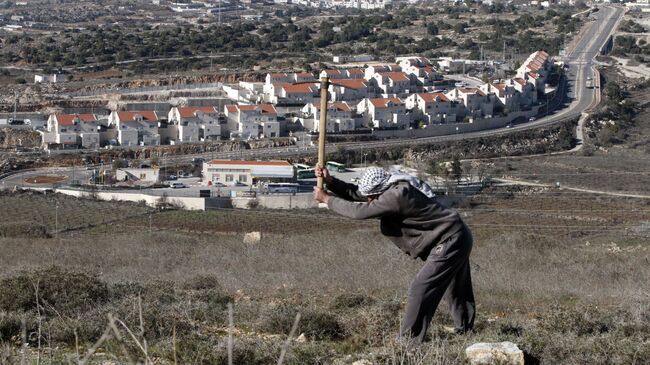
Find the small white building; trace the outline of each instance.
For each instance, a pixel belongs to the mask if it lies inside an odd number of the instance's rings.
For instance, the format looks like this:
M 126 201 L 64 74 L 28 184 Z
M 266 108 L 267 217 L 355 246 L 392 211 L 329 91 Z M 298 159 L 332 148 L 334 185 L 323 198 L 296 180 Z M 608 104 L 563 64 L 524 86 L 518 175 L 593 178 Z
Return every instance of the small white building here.
M 96 149 L 100 147 L 100 132 L 99 134 L 100 123 L 95 114 L 51 114 L 48 119 L 46 131 L 42 133 L 43 137 L 42 146 L 47 149 L 51 148 L 55 145 L 64 148 L 71 148 L 69 147 L 79 148 Z
M 130 182 L 139 185 L 152 185 L 160 181 L 159 168 L 153 167 L 155 168 L 118 168 L 115 175 L 116 181 L 121 182 Z
M 456 122 L 459 104 L 451 101 L 444 93 L 436 92 L 438 93 L 423 93 L 413 94 L 406 98 L 405 103 L 407 109 L 411 111 L 412 117 L 411 119 L 419 118 L 427 124 L 451 123 Z
M 287 182 L 294 181 L 296 176 L 295 169 L 289 162 L 280 160 L 264 161 L 228 160 L 214 160 L 203 163 L 203 176 L 205 185 L 216 185 L 217 183 L 231 186 L 240 184 L 249 185 L 256 183 L 258 181 L 266 181 Z

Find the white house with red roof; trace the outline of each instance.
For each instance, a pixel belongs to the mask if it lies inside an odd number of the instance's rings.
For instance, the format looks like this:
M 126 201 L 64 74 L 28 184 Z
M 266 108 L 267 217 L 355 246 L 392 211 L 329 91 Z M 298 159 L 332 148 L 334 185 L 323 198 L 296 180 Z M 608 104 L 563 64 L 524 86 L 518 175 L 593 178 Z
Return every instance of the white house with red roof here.
M 364 79 L 368 80 L 372 79 L 375 74 L 381 72 L 400 72 L 402 71 L 401 67 L 397 64 L 392 64 L 390 65 L 371 65 L 366 67 L 364 71 Z
M 300 104 L 304 104 L 312 102 L 320 97 L 319 92 L 319 84 L 315 83 L 304 83 L 302 84 L 280 84 L 277 88 L 278 91 L 274 98 L 271 102 L 275 104 L 291 105 Z
M 380 72 L 374 74 L 373 77 L 375 79 L 377 87 L 382 94 L 389 95 L 400 95 L 412 93 L 417 87 L 409 75 L 403 72 Z
M 327 132 L 338 132 L 351 131 L 355 130 L 355 122 L 353 118 L 353 113 L 352 109 L 347 102 L 329 102 L 327 109 L 327 117 L 326 128 Z M 309 103 L 302 108 L 302 117 L 299 119 L 304 128 L 308 131 L 313 132 L 319 132 L 320 114 L 321 107 L 320 103 Z
M 43 147 L 47 149 L 54 148 L 55 146 L 65 148 L 79 148 L 96 149 L 100 147 L 100 136 L 99 129 L 100 123 L 95 114 L 51 114 L 48 119 L 47 124 L 47 130 L 42 133 L 43 139 Z
M 238 184 L 250 185 L 259 181 L 291 182 L 295 180 L 296 175 L 294 166 L 288 162 L 280 160 L 262 161 L 228 160 L 213 160 L 204 162 L 203 169 L 203 181 L 208 185 L 223 184 L 229 186 L 240 185 Z
M 433 66 L 432 62 L 427 58 L 418 56 L 408 56 L 404 57 L 397 57 L 395 61 L 399 64 L 403 71 L 411 67 L 422 68 L 428 66 Z
M 480 90 L 487 94 L 491 94 L 495 95 L 499 103 L 499 105 L 494 109 L 500 109 L 503 111 L 518 111 L 521 109 L 520 100 L 520 94 L 511 83 L 503 82 L 490 82 L 480 85 Z
M 533 53 L 527 58 L 517 70 L 516 77 L 526 80 L 535 86 L 536 89 L 539 94 L 544 94 L 545 90 L 546 79 L 552 68 L 552 63 L 547 52 L 541 50 Z
M 280 127 L 277 119 L 278 115 L 276 108 L 271 104 L 242 105 L 234 104 L 224 105 L 224 113 L 227 123 L 227 130 L 231 138 L 272 138 L 280 136 Z
M 411 119 L 419 118 L 427 124 L 451 123 L 456 122 L 457 115 L 459 110 L 460 103 L 451 101 L 444 93 L 438 92 L 434 93 L 421 93 L 413 94 L 405 99 L 406 110 L 410 110 L 412 115 Z
M 370 96 L 374 96 L 374 87 L 372 87 L 370 82 L 363 79 L 340 79 L 334 81 L 329 87 L 330 100 L 335 101 L 345 101 L 350 102 L 359 101 Z
M 455 88 L 444 94 L 449 100 L 458 101 L 465 107 L 464 114 L 469 117 L 475 119 L 493 116 L 494 106 L 496 97 L 490 98 L 490 94 L 484 92 L 478 88 Z
M 158 132 L 160 118 L 155 111 L 113 111 L 109 116 L 109 125 L 117 129 L 117 141 L 122 146 L 133 146 L 160 145 L 160 135 Z
M 532 105 L 537 103 L 537 93 L 533 84 L 524 79 L 515 77 L 506 81 L 507 83 L 512 84 L 515 89 L 521 94 L 520 99 L 520 104 L 525 105 Z
M 368 98 L 360 102 L 357 106 L 357 113 L 362 113 L 366 125 L 376 128 L 397 128 L 402 129 L 407 128 L 410 124 L 410 119 L 406 112 L 406 107 L 404 102 L 398 98 Z
M 221 136 L 220 113 L 216 107 L 212 106 L 207 106 L 203 107 L 172 107 L 168 114 L 168 128 L 173 131 L 169 137 L 174 143 L 195 142 L 209 140 L 219 140 Z

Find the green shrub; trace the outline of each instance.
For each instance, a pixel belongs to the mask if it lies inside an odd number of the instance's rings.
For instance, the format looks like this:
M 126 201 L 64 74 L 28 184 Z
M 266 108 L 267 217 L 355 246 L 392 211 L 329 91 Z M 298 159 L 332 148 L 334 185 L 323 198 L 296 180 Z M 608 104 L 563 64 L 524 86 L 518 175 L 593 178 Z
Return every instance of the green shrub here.
M 48 232 L 46 227 L 44 225 L 33 222 L 7 222 L 3 223 L 0 223 L 0 237 L 15 238 L 47 238 L 51 237 Z
M 109 292 L 107 285 L 95 276 L 83 273 L 69 271 L 56 267 L 52 267 L 47 269 L 30 272 L 24 272 L 18 275 L 0 280 L 0 309 L 11 311 L 28 311 L 36 308 L 36 290 L 38 286 L 38 294 L 42 307 L 47 311 L 53 309 L 62 314 L 74 314 L 91 308 L 107 300 Z

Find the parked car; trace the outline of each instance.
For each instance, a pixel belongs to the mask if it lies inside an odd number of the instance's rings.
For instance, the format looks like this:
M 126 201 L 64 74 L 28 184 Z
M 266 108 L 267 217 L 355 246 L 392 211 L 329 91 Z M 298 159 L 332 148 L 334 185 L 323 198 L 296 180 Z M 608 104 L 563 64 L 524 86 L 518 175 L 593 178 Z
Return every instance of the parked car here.
M 177 180 L 177 176 L 172 174 L 173 175 L 170 175 L 166 178 L 169 180 Z
M 183 184 L 185 183 L 177 182 L 173 182 L 169 183 L 170 188 L 176 189 L 179 188 L 187 188 L 187 185 Z
M 536 119 L 536 117 L 531 117 L 530 116 L 529 121 L 535 121 Z
M 216 187 L 225 187 L 226 185 L 220 182 L 215 182 L 211 184 L 213 185 L 211 186 Z

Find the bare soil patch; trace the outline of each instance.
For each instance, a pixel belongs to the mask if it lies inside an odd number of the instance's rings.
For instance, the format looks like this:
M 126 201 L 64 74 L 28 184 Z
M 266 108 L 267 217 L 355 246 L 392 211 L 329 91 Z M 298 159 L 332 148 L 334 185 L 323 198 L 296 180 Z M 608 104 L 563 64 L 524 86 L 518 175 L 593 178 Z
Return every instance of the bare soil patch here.
M 24 182 L 30 184 L 49 184 L 62 182 L 67 180 L 68 178 L 67 176 L 59 175 L 39 175 L 37 176 L 33 176 L 23 179 Z

